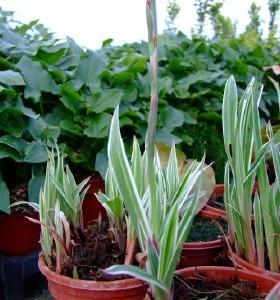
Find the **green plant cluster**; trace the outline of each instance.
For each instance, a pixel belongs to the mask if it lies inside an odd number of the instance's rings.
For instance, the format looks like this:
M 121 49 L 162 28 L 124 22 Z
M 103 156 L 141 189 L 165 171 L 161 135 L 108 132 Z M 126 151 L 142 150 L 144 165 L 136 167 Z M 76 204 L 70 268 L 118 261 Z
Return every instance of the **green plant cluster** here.
M 120 110 L 120 124 L 128 153 L 131 152 L 133 136 L 137 137 L 141 147 L 144 143 L 147 124 L 150 96 L 149 82 L 151 74 L 148 64 L 149 55 L 146 42 L 127 44 L 120 46 L 111 46 L 112 38 L 104 41 L 102 48 L 95 51 L 84 49 L 68 37 L 64 40 L 59 40 L 36 20 L 26 24 L 14 21 L 12 13 L 0 11 L 0 168 L 0 191 L 6 200 L 1 202 L 1 208 L 6 207 L 9 200 L 9 186 L 15 177 L 30 178 L 29 187 L 29 199 L 36 201 L 43 179 L 47 155 L 46 146 L 57 142 L 60 146 L 64 145 L 64 152 L 68 154 L 69 163 L 74 173 L 92 173 L 97 171 L 104 175 L 107 167 L 107 158 L 106 147 L 110 124 L 114 108 L 119 104 Z M 279 58 L 260 44 L 252 50 L 247 48 L 237 39 L 206 40 L 202 37 L 191 39 L 179 31 L 177 34 L 167 32 L 159 38 L 159 109 L 156 141 L 170 145 L 175 141 L 186 153 L 188 158 L 200 158 L 206 150 L 208 163 L 215 161 L 214 166 L 223 166 L 225 159 L 223 152 L 219 158 L 212 143 L 213 138 L 218 149 L 222 149 L 221 111 L 223 90 L 226 79 L 234 73 L 240 94 L 252 76 L 266 85 L 266 89 L 261 104 L 262 118 L 270 117 L 271 123 L 279 121 L 279 115 L 275 115 L 274 107 L 277 103 L 277 96 L 273 85 L 267 78 L 267 74 L 262 70 L 263 66 L 270 66 L 278 63 Z M 222 180 L 218 174 L 224 173 L 216 170 L 218 182 Z

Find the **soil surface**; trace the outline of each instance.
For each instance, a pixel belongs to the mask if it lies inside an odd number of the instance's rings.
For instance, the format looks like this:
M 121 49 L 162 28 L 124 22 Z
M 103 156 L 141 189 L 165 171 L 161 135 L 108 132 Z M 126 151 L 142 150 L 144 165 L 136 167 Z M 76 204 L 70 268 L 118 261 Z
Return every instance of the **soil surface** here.
M 204 241 L 202 242 L 216 240 L 218 237 L 222 235 L 222 234 L 217 226 L 210 220 L 204 218 L 197 215 L 194 219 L 190 232 L 187 239 L 187 242 L 197 242 Z M 215 220 L 220 224 L 223 229 L 226 234 L 227 232 L 227 223 L 224 219 L 220 219 Z
M 257 292 L 255 282 L 239 280 L 232 284 L 219 284 L 204 277 L 203 278 L 203 274 L 198 274 L 192 278 L 187 279 L 180 276 L 176 276 L 174 282 L 174 293 L 173 300 L 181 300 L 185 299 L 192 300 L 205 299 L 210 300 L 214 299 L 225 300 L 252 300 L 265 299 L 265 295 L 263 295 Z
M 223 196 L 216 196 L 215 194 L 211 196 L 208 202 L 208 206 L 209 205 L 216 208 L 223 210 L 225 210 L 225 206 Z
M 73 270 L 76 270 L 79 279 L 90 280 L 112 280 L 124 278 L 124 276 L 110 276 L 99 270 L 117 264 L 123 264 L 125 257 L 125 251 L 120 251 L 111 234 L 106 223 L 100 225 L 102 226 L 94 225 L 90 225 L 87 229 L 85 234 L 81 237 L 80 241 L 74 244 L 73 251 L 72 264 L 66 267 L 63 274 L 72 278 Z

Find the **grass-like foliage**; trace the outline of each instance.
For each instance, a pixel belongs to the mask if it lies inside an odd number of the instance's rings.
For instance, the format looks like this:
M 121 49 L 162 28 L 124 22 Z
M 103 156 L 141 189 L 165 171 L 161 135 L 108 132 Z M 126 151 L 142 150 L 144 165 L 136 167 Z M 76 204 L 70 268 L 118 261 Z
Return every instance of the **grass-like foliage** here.
M 238 100 L 236 84 L 233 77 L 230 77 L 227 82 L 224 93 L 223 108 L 223 129 L 225 149 L 227 154 L 228 160 L 225 170 L 225 192 L 224 197 L 228 219 L 230 239 L 233 244 L 238 255 L 245 257 L 250 263 L 265 268 L 265 252 L 268 256 L 271 270 L 277 272 L 280 270 L 279 257 L 280 243 L 279 238 L 280 232 L 279 219 L 280 200 L 279 162 L 280 158 L 279 145 L 280 131 L 274 131 L 269 122 L 266 127 L 266 143 L 263 142 L 262 129 L 260 123 L 259 102 L 260 104 L 262 93 L 262 85 L 253 78 L 244 93 L 240 100 Z M 266 159 L 268 155 L 272 156 L 273 165 L 276 175 L 275 182 L 270 185 L 266 167 Z M 254 192 L 254 182 L 258 181 L 258 190 Z

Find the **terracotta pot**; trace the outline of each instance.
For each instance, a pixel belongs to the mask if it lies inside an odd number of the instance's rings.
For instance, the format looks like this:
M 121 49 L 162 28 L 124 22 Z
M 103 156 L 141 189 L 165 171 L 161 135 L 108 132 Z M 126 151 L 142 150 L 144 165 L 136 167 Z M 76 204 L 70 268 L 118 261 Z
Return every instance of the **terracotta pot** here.
M 211 241 L 193 242 L 187 242 L 183 243 L 183 246 L 179 262 L 177 269 L 182 268 L 194 266 L 211 265 L 216 265 L 221 263 L 219 259 L 223 250 L 222 241 L 220 237 L 216 239 Z M 215 220 L 222 217 L 218 214 L 209 214 L 206 212 L 201 212 L 197 215 L 207 220 Z
M 207 217 L 211 219 L 215 219 L 220 218 L 224 220 L 228 220 L 227 219 L 226 211 L 221 209 L 219 209 L 207 204 L 198 214 L 199 215 L 203 217 Z
M 89 180 L 88 185 L 91 185 L 90 186 L 85 196 L 82 207 L 83 217 L 83 223 L 85 227 L 96 220 L 101 216 L 101 218 L 105 218 L 106 214 L 106 212 L 102 205 L 100 203 L 95 196 L 95 193 L 97 193 L 100 191 L 104 192 L 105 190 L 105 182 L 102 178 L 101 176 L 94 176 Z
M 108 299 L 117 300 L 126 299 L 141 300 L 145 297 L 147 286 L 141 281 L 135 278 L 111 281 L 95 281 L 74 279 L 56 273 L 50 270 L 44 261 L 41 254 L 39 257 L 39 268 L 46 277 L 48 281 L 48 288 L 55 300 L 73 300 L 86 299 L 97 300 Z
M 183 243 L 183 246 L 181 254 L 179 263 L 177 269 L 180 269 L 192 266 L 215 265 L 219 263 L 218 259 L 222 251 L 223 251 L 221 238 L 216 240 L 205 242 L 189 242 Z
M 216 266 L 199 266 L 197 267 L 192 267 L 179 270 L 175 271 L 175 274 L 186 277 L 193 277 L 202 276 L 214 281 L 219 284 L 225 283 L 228 284 L 232 284 L 238 279 L 244 280 L 248 280 L 256 283 L 257 287 L 257 291 L 263 293 L 269 293 L 270 291 L 278 282 L 275 278 L 267 277 L 262 274 L 256 273 L 248 270 L 236 269 L 232 267 Z
M 9 214 L 0 214 L 0 253 L 4 255 L 11 256 L 21 256 L 26 255 L 40 248 L 39 239 L 40 241 L 40 225 L 32 222 L 27 219 L 21 212 L 15 213 L 17 212 Z M 33 216 L 29 215 L 31 217 L 38 219 L 38 214 L 34 214 Z
M 277 273 L 254 265 L 250 263 L 244 259 L 238 256 L 233 252 L 231 254 L 228 250 L 228 256 L 231 260 L 237 264 L 237 266 L 241 268 L 249 271 L 253 271 L 266 276 L 267 277 L 271 277 L 277 279 L 279 282 L 280 280 L 280 273 Z

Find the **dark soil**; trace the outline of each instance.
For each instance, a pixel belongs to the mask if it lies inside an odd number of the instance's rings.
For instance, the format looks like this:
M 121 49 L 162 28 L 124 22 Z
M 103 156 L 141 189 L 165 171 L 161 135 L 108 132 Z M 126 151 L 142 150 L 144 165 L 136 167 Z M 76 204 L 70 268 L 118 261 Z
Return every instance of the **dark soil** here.
M 225 206 L 223 196 L 216 196 L 214 193 L 210 198 L 208 202 L 208 206 L 209 205 L 216 208 L 223 210 L 225 210 Z
M 219 284 L 215 282 L 204 277 L 203 274 L 196 274 L 198 275 L 187 279 L 183 277 L 179 276 L 175 276 L 174 283 L 174 294 L 173 299 L 180 300 L 186 299 L 191 300 L 206 299 L 208 300 L 215 299 L 238 300 L 247 299 L 253 300 L 264 299 L 266 295 L 263 295 L 257 292 L 256 284 L 254 282 L 248 281 L 239 280 L 232 284 Z
M 212 220 L 209 220 L 201 217 L 197 215 L 194 219 L 194 221 L 191 229 L 187 239 L 187 242 L 189 242 L 212 241 L 216 239 L 220 236 L 222 235 L 218 227 L 214 224 Z M 220 218 L 216 220 L 219 223 L 223 229 L 226 234 L 227 232 L 227 222 Z
M 16 202 L 19 201 L 29 201 L 28 196 L 28 181 L 21 181 L 11 188 L 10 189 L 10 202 L 11 204 Z M 34 209 L 30 206 L 27 204 L 23 204 L 12 207 L 11 210 L 13 212 L 19 212 L 29 216 L 33 216 L 34 214 Z
M 70 263 L 64 267 L 62 274 L 69 277 L 73 277 L 74 272 L 79 279 L 88 280 L 113 280 L 127 278 L 127 276 L 112 276 L 104 273 L 101 270 L 116 264 L 123 264 L 125 257 L 125 251 L 120 251 L 116 243 L 115 243 L 109 230 L 107 224 L 104 223 L 99 226 L 98 224 L 90 225 L 82 236 L 80 240 L 75 242 L 73 248 L 73 255 Z M 55 269 L 54 265 L 52 269 Z

